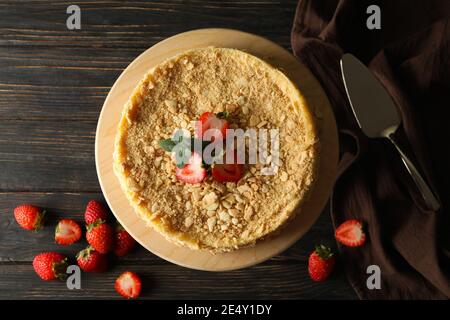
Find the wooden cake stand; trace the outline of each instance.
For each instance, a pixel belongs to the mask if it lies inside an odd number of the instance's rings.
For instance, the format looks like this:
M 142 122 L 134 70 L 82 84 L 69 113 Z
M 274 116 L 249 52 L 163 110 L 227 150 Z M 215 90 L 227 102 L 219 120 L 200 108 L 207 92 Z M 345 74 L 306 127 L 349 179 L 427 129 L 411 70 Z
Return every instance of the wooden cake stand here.
M 158 43 L 140 55 L 124 70 L 111 89 L 104 103 L 98 122 L 95 150 L 97 172 L 103 193 L 111 209 L 118 220 L 131 235 L 145 248 L 162 258 L 182 266 L 195 269 L 213 271 L 231 270 L 251 266 L 266 260 L 282 252 L 302 237 L 318 218 L 327 202 L 335 180 L 338 158 L 338 142 L 336 125 L 329 102 L 320 85 L 308 69 L 290 53 L 276 44 L 259 36 L 230 29 L 202 29 L 179 34 Z M 240 249 L 233 252 L 214 255 L 208 252 L 196 251 L 173 244 L 151 228 L 136 214 L 125 196 L 113 171 L 113 154 L 116 129 L 121 116 L 122 109 L 134 88 L 148 70 L 166 59 L 187 49 L 211 46 L 240 49 L 261 58 L 281 70 L 297 85 L 309 104 L 321 111 L 320 134 L 321 149 L 320 166 L 318 180 L 309 200 L 305 203 L 300 213 L 277 235 L 259 242 L 253 247 Z

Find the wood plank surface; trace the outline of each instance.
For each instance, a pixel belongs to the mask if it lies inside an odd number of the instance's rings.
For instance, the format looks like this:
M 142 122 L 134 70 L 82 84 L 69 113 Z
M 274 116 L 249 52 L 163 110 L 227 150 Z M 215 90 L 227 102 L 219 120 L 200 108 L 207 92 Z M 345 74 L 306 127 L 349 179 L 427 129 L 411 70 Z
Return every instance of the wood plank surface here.
M 14 192 L 12 193 L 0 193 L 0 262 L 6 262 L 10 261 L 23 262 L 31 261 L 37 252 L 56 249 L 61 252 L 73 255 L 87 244 L 83 241 L 69 247 L 54 245 L 54 229 L 59 218 L 71 218 L 83 225 L 83 215 L 86 204 L 90 199 L 103 200 L 102 194 L 98 193 L 46 193 L 28 192 L 22 193 Z M 282 254 L 274 258 L 275 260 L 290 261 L 305 260 L 311 249 L 310 242 L 316 240 L 320 240 L 333 246 L 332 236 L 333 232 L 327 212 L 325 212 L 304 238 Z M 47 210 L 47 221 L 44 228 L 38 232 L 31 232 L 21 229 L 14 220 L 12 211 L 16 204 L 30 202 Z M 132 254 L 126 256 L 120 260 L 142 260 L 155 262 L 163 261 L 146 250 L 137 248 Z
M 278 262 L 270 262 L 244 270 L 216 273 L 208 273 L 187 269 L 180 270 L 177 266 L 169 264 L 155 264 L 142 262 L 130 265 L 124 263 L 116 266 L 106 274 L 91 274 L 83 273 L 81 280 L 82 290 L 68 290 L 65 283 L 57 281 L 41 283 L 32 271 L 32 267 L 28 264 L 0 265 L 0 299 L 8 299 L 19 296 L 24 299 L 111 299 L 119 298 L 115 292 L 113 286 L 115 278 L 121 273 L 131 268 L 140 275 L 145 286 L 142 293 L 143 297 L 150 299 L 295 299 L 346 299 L 353 297 L 353 292 L 342 290 L 343 277 L 329 279 L 326 285 L 312 282 L 306 274 L 297 272 L 302 266 Z
M 58 217 L 71 217 L 81 222 L 85 205 L 89 199 L 102 199 L 95 169 L 94 148 L 95 131 L 99 112 L 109 89 L 124 68 L 140 53 L 162 39 L 181 32 L 198 28 L 215 27 L 235 28 L 264 36 L 290 50 L 290 31 L 297 0 L 273 1 L 78 1 L 82 15 L 82 30 L 66 30 L 66 8 L 73 2 L 43 0 L 9 1 L 0 0 L 0 261 L 0 299 L 25 298 L 39 299 L 84 298 L 117 298 L 111 284 L 120 271 L 133 270 L 143 275 L 145 287 L 142 297 L 151 299 L 164 298 L 309 298 L 353 299 L 357 297 L 347 282 L 343 271 L 338 268 L 331 280 L 317 285 L 308 279 L 306 265 L 307 258 L 315 243 L 324 241 L 334 245 L 329 214 L 327 209 L 304 238 L 282 254 L 264 263 L 251 268 L 229 272 L 217 273 L 194 271 L 171 264 L 139 247 L 125 258 L 112 262 L 113 268 L 107 274 L 82 276 L 82 290 L 68 290 L 62 282 L 41 282 L 32 270 L 31 263 L 33 256 L 40 251 L 56 250 L 72 256 L 86 244 L 83 242 L 64 249 L 53 243 L 54 226 Z M 47 208 L 49 212 L 48 224 L 41 232 L 35 233 L 21 230 L 13 220 L 12 211 L 17 204 L 28 202 Z
M 3 120 L 0 129 L 0 161 L 2 168 L 0 172 L 0 190 L 5 191 L 68 191 L 73 192 L 81 190 L 91 192 L 100 190 L 96 174 L 94 160 L 95 122 L 66 121 L 55 121 Z

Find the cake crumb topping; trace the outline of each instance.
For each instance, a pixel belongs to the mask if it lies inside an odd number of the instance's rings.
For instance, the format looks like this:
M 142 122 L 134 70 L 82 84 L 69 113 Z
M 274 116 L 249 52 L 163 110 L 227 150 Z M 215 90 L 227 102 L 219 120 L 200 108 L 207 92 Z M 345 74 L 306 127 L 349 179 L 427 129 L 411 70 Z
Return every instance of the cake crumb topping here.
M 307 199 L 316 180 L 319 152 L 319 144 L 316 131 L 316 112 L 310 110 L 294 85 L 280 72 L 259 59 L 248 54 L 234 49 L 203 48 L 186 52 L 160 64 L 149 72 L 139 84 L 125 107 L 117 136 L 115 151 L 115 171 L 128 198 L 142 218 L 169 240 L 196 249 L 205 249 L 214 252 L 228 251 L 253 244 L 258 240 L 272 234 L 293 217 Z M 199 184 L 182 183 L 175 175 L 177 168 L 171 155 L 160 148 L 158 141 L 165 139 L 170 139 L 177 128 L 184 128 L 194 135 L 195 129 L 192 124 L 204 112 L 220 113 L 227 112 L 231 128 L 279 129 L 279 168 L 275 175 L 262 175 L 263 164 L 247 164 L 243 177 L 238 182 L 218 182 L 208 174 Z M 274 161 L 269 155 L 265 162 L 269 164 Z

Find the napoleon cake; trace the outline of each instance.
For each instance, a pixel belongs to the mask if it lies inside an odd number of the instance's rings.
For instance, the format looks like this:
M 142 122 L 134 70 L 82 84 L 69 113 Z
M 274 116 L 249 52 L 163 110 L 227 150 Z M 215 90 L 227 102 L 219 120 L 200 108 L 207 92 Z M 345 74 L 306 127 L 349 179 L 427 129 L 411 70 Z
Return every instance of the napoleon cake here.
M 282 226 L 290 222 L 295 214 L 302 214 L 302 206 L 309 197 L 317 179 L 320 148 L 315 114 L 298 89 L 283 73 L 257 57 L 236 49 L 207 47 L 184 52 L 161 63 L 149 71 L 137 86 L 124 107 L 117 132 L 114 155 L 114 171 L 130 203 L 143 221 L 163 235 L 168 241 L 197 250 L 207 250 L 213 253 L 232 251 L 250 245 L 277 232 L 283 232 Z M 206 129 L 215 129 L 227 136 L 232 129 L 276 130 L 278 158 L 271 175 L 262 170 L 273 161 L 270 155 L 265 158 L 265 163 L 240 164 L 235 157 L 232 163 L 206 165 L 201 153 L 193 152 L 188 160 L 181 164 L 175 163 L 171 143 L 175 130 L 183 128 L 196 139 L 205 140 L 202 134 Z

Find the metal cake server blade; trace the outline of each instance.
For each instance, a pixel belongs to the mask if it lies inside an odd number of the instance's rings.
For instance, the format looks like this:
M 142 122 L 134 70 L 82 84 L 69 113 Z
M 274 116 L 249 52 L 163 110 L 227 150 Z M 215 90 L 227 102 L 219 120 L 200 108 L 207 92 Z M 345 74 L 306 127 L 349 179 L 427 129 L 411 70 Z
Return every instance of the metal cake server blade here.
M 437 211 L 440 207 L 439 201 L 430 188 L 415 166 L 402 150 L 398 144 L 393 138 L 393 134 L 397 129 L 401 122 L 401 120 L 394 102 L 385 89 L 366 66 L 351 54 L 344 54 L 340 62 L 342 75 L 347 95 L 352 109 L 359 126 L 366 135 L 371 138 L 383 137 L 389 139 L 396 148 L 400 155 L 405 166 L 412 177 L 425 202 L 430 209 Z

